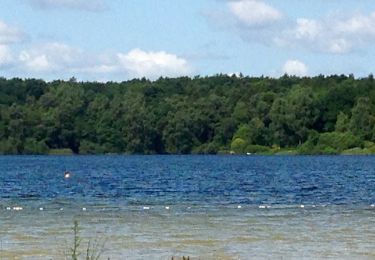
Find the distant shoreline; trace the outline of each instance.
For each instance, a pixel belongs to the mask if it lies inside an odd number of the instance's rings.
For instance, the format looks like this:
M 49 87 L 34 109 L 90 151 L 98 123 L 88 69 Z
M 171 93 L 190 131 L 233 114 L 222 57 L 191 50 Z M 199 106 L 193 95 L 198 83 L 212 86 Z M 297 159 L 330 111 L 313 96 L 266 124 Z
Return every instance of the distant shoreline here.
M 161 78 L 155 81 L 139 79 L 118 83 L 80 82 L 76 80 L 47 82 L 35 79 L 10 79 L 0 78 L 0 154 L 123 154 L 260 154 L 264 155 L 295 154 L 327 155 L 342 154 L 364 155 L 375 154 L 375 82 L 372 75 L 357 79 L 352 75 L 340 75 L 308 77 L 297 77 L 285 75 L 280 78 L 233 76 L 219 74 L 211 77 L 199 77 Z

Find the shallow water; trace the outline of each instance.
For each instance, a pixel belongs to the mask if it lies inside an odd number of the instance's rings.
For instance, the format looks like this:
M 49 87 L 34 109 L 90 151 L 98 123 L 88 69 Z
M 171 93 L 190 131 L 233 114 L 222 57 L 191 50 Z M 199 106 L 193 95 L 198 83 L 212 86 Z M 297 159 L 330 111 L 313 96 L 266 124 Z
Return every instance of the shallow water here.
M 301 259 L 375 259 L 375 198 L 375 157 L 326 156 L 318 157 L 205 156 L 94 156 L 62 157 L 0 156 L 0 240 L 1 244 L 0 259 L 64 259 L 73 239 L 72 225 L 75 219 L 79 221 L 82 239 L 81 249 L 85 250 L 87 241 L 98 238 L 105 244 L 104 259 L 169 259 L 173 256 L 188 255 L 197 259 Z M 67 170 L 72 172 L 71 178 L 65 180 L 63 174 Z

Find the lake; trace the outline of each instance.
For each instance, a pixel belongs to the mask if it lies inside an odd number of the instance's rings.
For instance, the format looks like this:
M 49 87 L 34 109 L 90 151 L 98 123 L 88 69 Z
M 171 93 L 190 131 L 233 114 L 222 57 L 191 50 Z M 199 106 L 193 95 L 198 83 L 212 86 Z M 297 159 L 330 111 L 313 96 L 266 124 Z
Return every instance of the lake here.
M 368 156 L 67 156 L 0 156 L 0 259 L 65 259 L 73 239 L 72 229 L 74 219 L 79 222 L 82 252 L 87 246 L 87 242 L 97 240 L 104 245 L 103 259 L 169 259 L 173 256 L 189 256 L 193 259 L 322 259 L 328 258 L 347 259 L 370 259 L 375 257 L 375 157 Z M 65 170 L 71 173 L 70 178 L 64 178 Z

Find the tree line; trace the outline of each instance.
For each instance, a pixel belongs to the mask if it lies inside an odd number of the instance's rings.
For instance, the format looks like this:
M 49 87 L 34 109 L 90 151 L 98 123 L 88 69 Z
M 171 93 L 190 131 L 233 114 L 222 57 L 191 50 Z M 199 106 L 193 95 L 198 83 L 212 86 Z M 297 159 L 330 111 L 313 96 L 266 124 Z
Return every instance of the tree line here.
M 154 82 L 144 79 L 136 79 L 122 82 L 78 82 L 73 78 L 67 81 L 58 80 L 49 82 L 37 79 L 0 78 L 0 154 L 49 154 L 59 153 L 92 154 L 122 153 L 131 154 L 189 154 L 246 153 L 279 154 L 285 153 L 300 154 L 375 154 L 375 83 L 372 75 L 357 79 L 352 75 L 340 75 L 308 77 L 297 77 L 285 75 L 279 78 L 220 75 L 201 77 L 160 78 Z

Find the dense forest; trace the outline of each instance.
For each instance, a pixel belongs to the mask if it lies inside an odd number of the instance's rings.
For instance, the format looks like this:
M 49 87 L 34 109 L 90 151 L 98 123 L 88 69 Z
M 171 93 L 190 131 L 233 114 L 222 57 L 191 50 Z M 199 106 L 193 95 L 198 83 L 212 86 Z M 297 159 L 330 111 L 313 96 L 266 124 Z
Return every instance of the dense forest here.
M 74 78 L 68 81 L 57 81 L 47 82 L 35 79 L 10 79 L 0 78 L 0 154 L 96 154 L 115 153 L 138 154 L 214 154 L 218 153 L 299 154 L 375 154 L 375 83 L 372 75 L 365 78 L 356 79 L 351 75 L 342 75 L 307 77 L 300 78 L 286 75 L 278 78 L 217 75 L 210 77 L 199 77 L 161 78 L 155 81 L 137 79 L 119 83 L 79 82 Z

